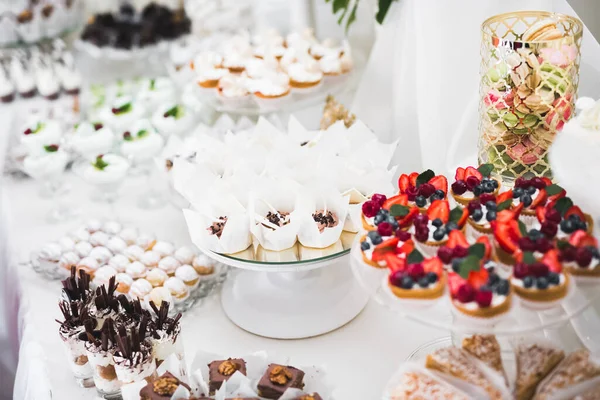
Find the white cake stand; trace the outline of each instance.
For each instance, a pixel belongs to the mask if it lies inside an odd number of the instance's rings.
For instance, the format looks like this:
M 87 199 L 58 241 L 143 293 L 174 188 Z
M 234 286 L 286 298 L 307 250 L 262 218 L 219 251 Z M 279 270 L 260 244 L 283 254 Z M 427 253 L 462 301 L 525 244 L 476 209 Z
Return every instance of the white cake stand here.
M 236 268 L 224 284 L 221 296 L 223 309 L 231 321 L 241 328 L 256 335 L 280 339 L 297 339 L 311 337 L 327 333 L 345 325 L 356 317 L 366 305 L 370 296 L 361 289 L 359 283 L 354 279 L 350 266 L 350 248 L 354 235 L 344 233 L 338 244 L 323 250 L 305 248 L 299 245 L 283 252 L 268 252 L 259 247 L 255 250 L 251 248 L 235 255 L 226 255 L 205 251 L 208 256 L 217 261 Z

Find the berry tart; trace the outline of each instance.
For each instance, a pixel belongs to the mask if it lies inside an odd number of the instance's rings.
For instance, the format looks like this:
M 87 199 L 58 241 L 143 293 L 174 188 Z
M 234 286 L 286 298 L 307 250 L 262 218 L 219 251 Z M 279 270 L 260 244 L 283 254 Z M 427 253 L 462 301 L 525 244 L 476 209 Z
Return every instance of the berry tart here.
M 450 211 L 448 200 L 436 200 L 427 210 L 426 214 L 417 215 L 414 220 L 414 232 L 415 244 L 423 254 L 430 256 L 436 255 L 439 247 L 445 245 L 448 241 L 449 233 L 455 230 L 462 230 L 468 217 L 468 213 L 466 209 L 462 209 L 458 207 Z
M 593 236 L 583 231 L 577 231 L 566 241 L 557 241 L 558 257 L 566 271 L 572 275 L 578 277 L 589 277 L 600 278 L 600 253 L 597 241 Z
M 409 233 L 398 228 L 394 231 L 391 224 L 387 222 L 383 222 L 378 226 L 378 230 L 370 231 L 361 238 L 360 247 L 363 261 L 367 264 L 374 267 L 379 268 L 393 267 L 395 263 L 396 254 L 408 254 L 413 250 L 414 246 Z
M 491 177 L 491 173 L 493 170 L 493 164 L 483 164 L 477 169 L 471 166 L 464 168 L 460 167 L 456 169 L 455 181 L 451 186 L 451 194 L 455 201 L 462 205 L 466 205 L 472 200 L 484 194 L 497 195 L 501 185 L 499 180 Z
M 450 297 L 454 308 L 464 315 L 477 318 L 492 318 L 507 312 L 511 306 L 511 287 L 509 281 L 500 277 L 492 268 L 487 269 L 484 265 L 487 250 L 484 243 L 477 243 L 468 248 L 468 255 L 458 261 L 453 261 L 452 272 L 448 272 L 448 284 L 450 292 Z
M 538 207 L 543 206 L 549 201 L 554 201 L 566 195 L 565 191 L 557 185 L 553 185 L 550 179 L 537 177 L 530 179 L 526 179 L 521 177 L 516 179 L 512 192 L 514 205 L 524 204 L 523 210 L 519 218 L 530 227 L 536 222 L 536 211 Z
M 412 224 L 414 219 L 419 213 L 418 207 L 408 207 L 408 196 L 403 194 L 392 197 L 388 199 L 384 194 L 373 194 L 369 200 L 362 204 L 362 213 L 361 218 L 363 228 L 368 231 L 377 230 L 380 223 L 387 222 L 391 224 L 396 231 L 396 224 L 404 230 L 408 229 Z
M 469 249 L 470 245 L 463 232 L 457 230 L 450 232 L 448 242 L 443 246 L 438 249 L 437 255 L 444 264 L 446 270 L 458 272 L 458 266 L 463 259 L 469 255 Z M 477 239 L 476 243 L 482 243 L 485 247 L 484 259 L 489 261 L 492 251 L 492 247 L 489 239 L 485 236 L 484 236 Z
M 447 199 L 448 184 L 446 176 L 441 175 L 437 175 L 431 170 L 427 170 L 420 174 L 414 172 L 408 175 L 404 174 L 401 175 L 398 182 L 400 194 L 407 194 L 409 205 L 418 207 L 422 213 L 436 200 L 443 200 Z
M 497 220 L 499 212 L 501 218 L 505 217 L 512 218 L 513 211 L 508 210 L 512 207 L 512 194 L 510 190 L 497 196 L 489 193 L 483 193 L 476 199 L 470 200 L 466 206 L 469 214 L 467 221 L 467 232 L 470 237 L 477 238 L 484 236 L 492 237 L 492 222 Z M 505 213 L 500 213 L 505 210 L 508 211 Z
M 569 278 L 568 274 L 564 273 L 562 265 L 559 259 L 559 255 L 558 250 L 552 249 L 545 254 L 541 261 L 538 261 L 532 252 L 527 252 L 519 254 L 517 258 L 518 260 L 513 269 L 513 275 L 511 279 L 511 284 L 516 294 L 522 299 L 539 305 L 559 300 L 565 297 L 568 291 Z
M 567 240 L 574 232 L 581 231 L 593 234 L 593 220 L 591 216 L 583 213 L 579 207 L 573 204 L 572 200 L 567 197 L 563 197 L 555 201 L 551 201 L 544 207 L 538 207 L 536 213 L 539 224 L 539 229 L 550 237 L 556 237 L 557 240 Z
M 398 258 L 399 261 L 392 271 L 388 278 L 388 285 L 394 295 L 402 299 L 427 300 L 431 300 L 436 299 L 442 296 L 444 292 L 446 279 L 443 269 L 443 263 L 436 257 L 425 259 L 417 250 L 413 250 L 406 258 Z

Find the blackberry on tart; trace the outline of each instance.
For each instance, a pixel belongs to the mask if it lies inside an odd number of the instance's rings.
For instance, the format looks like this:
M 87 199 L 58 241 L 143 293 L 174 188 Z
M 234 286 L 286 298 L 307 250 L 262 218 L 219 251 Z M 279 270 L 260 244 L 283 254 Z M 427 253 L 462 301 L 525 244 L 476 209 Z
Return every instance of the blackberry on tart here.
M 432 204 L 437 200 L 443 200 L 447 199 L 448 185 L 447 178 L 442 175 L 436 175 L 432 170 L 428 169 L 420 174 L 416 172 L 409 174 L 402 174 L 399 179 L 398 183 L 400 194 L 407 194 L 409 205 L 416 206 L 423 212 Z
M 417 250 L 414 250 L 404 258 L 399 258 L 396 266 L 392 270 L 388 279 L 388 285 L 394 295 L 402 299 L 429 300 L 437 299 L 443 295 L 445 287 L 446 278 L 444 273 L 442 261 L 437 257 L 433 257 L 425 259 Z
M 569 278 L 568 274 L 564 273 L 558 250 L 553 249 L 545 253 L 541 260 L 536 259 L 532 252 L 519 253 L 517 257 L 517 262 L 514 266 L 511 280 L 511 284 L 516 294 L 524 300 L 533 302 L 538 304 L 560 300 L 566 296 L 568 290 Z
M 479 197 L 484 194 L 493 195 L 498 195 L 501 185 L 500 181 L 490 176 L 493 171 L 493 164 L 484 164 L 476 168 L 471 166 L 464 168 L 460 167 L 456 169 L 455 180 L 451 187 L 451 194 L 456 202 L 462 205 L 467 205 L 470 201 Z
M 382 194 L 373 194 L 370 200 L 366 201 L 362 206 L 361 220 L 364 229 L 368 231 L 377 230 L 379 225 L 383 222 L 391 224 L 394 230 L 399 228 L 406 230 L 411 226 L 414 219 L 419 213 L 418 207 L 409 207 L 408 196 L 403 194 L 398 195 L 388 198 Z

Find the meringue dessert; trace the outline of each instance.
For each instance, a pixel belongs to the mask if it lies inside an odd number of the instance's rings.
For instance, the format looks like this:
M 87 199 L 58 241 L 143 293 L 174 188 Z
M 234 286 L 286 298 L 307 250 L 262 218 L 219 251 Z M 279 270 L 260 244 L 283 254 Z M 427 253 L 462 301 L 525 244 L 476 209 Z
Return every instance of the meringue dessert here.
M 69 161 L 69 155 L 56 144 L 43 146 L 43 153 L 36 153 L 26 156 L 24 160 L 23 169 L 28 175 L 38 180 L 53 179 L 61 175 L 64 171 Z
M 184 105 L 171 103 L 166 106 L 159 107 L 152 118 L 152 123 L 162 135 L 166 136 L 173 135 L 178 135 L 183 136 L 191 132 L 194 126 L 195 122 L 194 114 L 188 110 L 187 111 Z
M 111 129 L 100 122 L 86 122 L 78 123 L 75 127 L 74 133 L 70 139 L 70 143 L 74 150 L 85 158 L 91 158 L 99 154 L 104 154 L 109 152 L 112 150 L 114 141 L 114 134 Z
M 117 185 L 121 183 L 125 177 L 130 166 L 128 161 L 124 157 L 113 154 L 105 154 L 103 155 L 98 155 L 94 162 L 89 163 L 82 167 L 81 174 L 84 180 L 89 183 L 96 186 L 108 186 Z
M 123 141 L 121 145 L 121 153 L 137 162 L 142 162 L 150 160 L 159 153 L 164 144 L 164 140 L 154 129 L 148 120 L 142 119 L 132 124 L 131 129 L 124 132 L 122 137 Z
M 146 112 L 143 106 L 139 104 L 134 104 L 133 99 L 129 96 L 122 96 L 116 98 L 109 107 L 102 112 L 103 119 L 118 135 L 124 132 L 137 121 L 145 116 Z
M 159 77 L 160 78 L 149 79 L 142 82 L 141 86 L 136 98 L 139 103 L 143 105 L 146 110 L 152 112 L 158 108 L 163 104 L 175 101 L 176 97 L 176 92 L 174 84 L 169 78 Z

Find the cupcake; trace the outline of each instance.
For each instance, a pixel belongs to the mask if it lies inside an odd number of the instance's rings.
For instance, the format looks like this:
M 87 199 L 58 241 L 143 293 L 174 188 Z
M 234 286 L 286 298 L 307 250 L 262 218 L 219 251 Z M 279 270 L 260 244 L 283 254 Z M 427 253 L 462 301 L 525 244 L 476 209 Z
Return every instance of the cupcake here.
M 167 273 L 167 274 L 171 276 L 175 274 L 176 269 L 181 265 L 174 257 L 170 256 L 165 256 L 167 257 L 162 258 L 158 264 L 158 268 L 159 268 Z
M 182 265 L 176 269 L 175 273 L 175 277 L 183 281 L 188 287 L 191 290 L 197 287 L 199 282 L 200 278 L 198 274 L 192 266 L 188 265 Z
M 156 268 L 151 270 L 147 273 L 147 274 L 145 279 L 152 284 L 153 287 L 158 287 L 163 286 L 165 282 L 169 277 L 167 273 L 161 269 L 160 268 Z
M 436 257 L 425 259 L 418 251 L 414 250 L 406 258 L 402 258 L 396 267 L 393 269 L 388 278 L 388 286 L 394 295 L 400 299 L 421 300 L 434 300 L 441 297 L 444 292 L 446 278 L 443 269 L 443 263 Z
M 477 168 L 471 166 L 464 168 L 460 167 L 456 170 L 455 181 L 451 186 L 451 194 L 456 202 L 462 205 L 466 205 L 470 201 L 478 197 L 483 194 L 489 194 L 495 196 L 499 193 L 500 187 L 500 181 L 490 176 L 493 170 L 493 164 L 484 164 Z
M 424 254 L 428 256 L 432 256 L 436 254 L 440 246 L 445 245 L 448 241 L 449 233 L 455 230 L 463 230 L 468 216 L 468 210 L 457 207 L 450 212 L 448 200 L 435 200 L 427 210 L 426 214 L 416 215 L 414 222 L 414 232 L 415 246 Z
M 197 273 L 201 276 L 205 276 L 210 275 L 214 273 L 215 265 L 214 267 L 215 262 L 207 256 L 203 254 L 199 254 L 193 258 L 192 266 Z
M 158 108 L 152 119 L 152 123 L 163 136 L 175 135 L 184 136 L 190 133 L 194 129 L 196 120 L 194 113 L 184 105 L 169 103 Z
M 279 62 L 274 58 L 269 58 L 265 59 L 252 59 L 248 60 L 246 64 L 245 75 L 250 78 L 257 79 L 264 78 L 275 73 L 279 70 Z
M 246 104 L 250 94 L 247 88 L 247 78 L 238 76 L 228 75 L 219 80 L 218 87 L 218 97 L 220 101 L 229 106 L 241 106 Z
M 114 139 L 114 134 L 111 129 L 100 122 L 83 122 L 76 125 L 74 132 L 69 141 L 73 149 L 84 158 L 91 159 L 99 154 L 104 154 L 110 152 L 113 147 Z
M 222 66 L 227 69 L 232 73 L 237 74 L 242 73 L 245 69 L 246 60 L 249 58 L 242 54 L 229 53 L 224 55 Z
M 196 56 L 190 63 L 190 68 L 197 73 L 204 68 L 220 68 L 223 63 L 223 58 L 220 54 L 213 51 L 203 51 Z
M 176 277 L 170 277 L 164 284 L 164 288 L 168 289 L 176 304 L 184 301 L 188 298 L 190 294 L 188 286 L 180 279 Z
M 161 255 L 155 251 L 151 250 L 147 251 L 141 256 L 139 261 L 147 267 L 150 268 L 158 267 L 157 266 L 161 258 Z
M 562 264 L 559 260 L 559 252 L 555 248 L 547 252 L 541 260 L 535 257 L 532 252 L 519 253 L 517 257 L 517 261 L 513 269 L 513 274 L 511 280 L 511 284 L 515 292 L 526 304 L 538 307 L 543 307 L 561 299 L 567 295 L 569 282 L 569 276 L 563 270 Z
M 133 261 L 133 262 L 129 264 L 126 268 L 126 273 L 135 279 L 143 278 L 146 276 L 147 272 L 147 268 L 144 264 L 139 261 Z
M 407 194 L 410 207 L 416 205 L 422 212 L 426 210 L 428 206 L 437 200 L 443 200 L 447 199 L 448 183 L 446 177 L 442 175 L 436 176 L 432 170 L 427 170 L 420 174 L 416 172 L 409 174 L 402 174 L 399 179 L 398 184 L 400 194 Z
M 249 90 L 259 99 L 263 99 L 267 100 L 274 99 L 280 99 L 290 94 L 290 85 L 288 75 L 281 73 L 276 73 L 260 79 L 253 79 L 248 82 Z
M 156 156 L 160 151 L 164 144 L 164 140 L 154 129 L 148 120 L 143 119 L 135 122 L 122 134 L 123 141 L 120 148 L 122 154 L 133 159 L 137 162 L 141 162 L 150 160 Z

